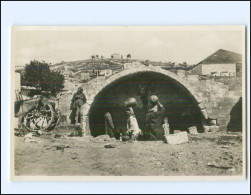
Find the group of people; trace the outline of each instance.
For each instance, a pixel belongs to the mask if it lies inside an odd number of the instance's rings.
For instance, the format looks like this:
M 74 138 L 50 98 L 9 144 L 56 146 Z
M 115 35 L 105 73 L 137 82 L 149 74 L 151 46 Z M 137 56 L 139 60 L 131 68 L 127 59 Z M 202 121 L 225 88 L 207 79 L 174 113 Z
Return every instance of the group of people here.
M 127 131 L 126 133 L 132 141 L 137 141 L 139 136 L 144 134 L 148 138 L 154 140 L 163 139 L 164 136 L 169 135 L 169 126 L 167 117 L 164 117 L 165 108 L 160 102 L 156 95 L 152 95 L 149 99 L 150 105 L 146 115 L 145 128 L 144 133 L 142 131 L 139 127 L 134 111 L 132 106 L 126 106 L 127 124 Z M 79 123 L 81 124 L 83 119 L 82 109 L 81 108 L 86 102 L 86 98 L 83 92 L 83 88 L 79 87 L 76 93 L 74 93 L 71 103 L 70 109 L 71 109 L 70 119 L 72 124 Z M 105 127 L 105 133 L 111 137 L 114 137 L 114 126 L 111 113 L 107 111 L 104 116 L 105 120 L 104 119 Z
M 154 95 L 149 98 L 150 106 L 146 115 L 146 128 L 144 132 L 140 129 L 138 124 L 137 119 L 134 113 L 133 107 L 126 107 L 127 123 L 126 128 L 127 126 L 127 131 L 126 133 L 132 141 L 137 141 L 139 136 L 143 136 L 143 135 L 147 138 L 153 140 L 159 140 L 164 138 L 164 136 L 169 135 L 169 128 L 168 119 L 167 117 L 163 117 L 164 115 L 165 108 L 164 107 L 159 101 L 157 96 Z M 110 136 L 110 137 L 114 137 L 114 126 L 111 114 L 110 112 L 106 112 L 105 115 L 105 128 L 106 134 Z

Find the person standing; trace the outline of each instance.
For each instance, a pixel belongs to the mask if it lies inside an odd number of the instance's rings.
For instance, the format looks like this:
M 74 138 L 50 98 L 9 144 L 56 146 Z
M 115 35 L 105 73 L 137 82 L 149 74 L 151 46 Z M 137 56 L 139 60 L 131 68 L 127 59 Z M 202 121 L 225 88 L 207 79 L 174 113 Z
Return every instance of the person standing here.
M 72 111 L 70 115 L 71 123 L 73 124 L 78 123 L 82 124 L 83 120 L 83 114 L 82 107 L 86 102 L 86 98 L 83 92 L 83 88 L 81 87 L 79 87 L 76 93 L 75 92 L 71 101 L 70 111 L 71 109 Z
M 111 114 L 109 113 L 111 112 L 106 112 L 104 116 L 105 118 L 105 133 L 111 137 L 109 138 L 113 138 L 114 136 L 114 132 L 113 134 L 114 128 L 114 126 Z
M 164 128 L 164 135 L 167 136 L 170 134 L 170 130 L 169 126 L 168 119 L 166 116 L 164 119 L 163 130 Z
M 164 134 L 163 123 L 163 117 L 165 110 L 164 106 L 160 103 L 158 98 L 156 95 L 152 95 L 149 100 L 150 104 L 150 107 L 146 116 L 146 132 L 149 136 L 150 137 L 156 140 L 159 139 L 157 140 L 163 139 Z
M 142 133 L 138 125 L 137 119 L 136 118 L 132 107 L 128 107 L 126 110 L 127 118 L 128 116 L 127 121 L 127 131 L 129 135 L 131 140 L 133 141 L 137 141 L 139 135 L 142 134 Z

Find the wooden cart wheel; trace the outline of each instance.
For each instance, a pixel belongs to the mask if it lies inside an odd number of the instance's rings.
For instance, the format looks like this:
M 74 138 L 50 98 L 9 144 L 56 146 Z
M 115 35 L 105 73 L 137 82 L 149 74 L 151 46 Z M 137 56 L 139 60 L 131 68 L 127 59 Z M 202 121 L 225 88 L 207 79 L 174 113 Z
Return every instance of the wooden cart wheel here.
M 31 131 L 46 130 L 49 128 L 54 121 L 55 115 L 53 107 L 50 103 L 46 102 L 39 108 L 40 109 L 35 108 L 25 115 L 24 119 L 23 120 L 23 124 L 27 129 Z

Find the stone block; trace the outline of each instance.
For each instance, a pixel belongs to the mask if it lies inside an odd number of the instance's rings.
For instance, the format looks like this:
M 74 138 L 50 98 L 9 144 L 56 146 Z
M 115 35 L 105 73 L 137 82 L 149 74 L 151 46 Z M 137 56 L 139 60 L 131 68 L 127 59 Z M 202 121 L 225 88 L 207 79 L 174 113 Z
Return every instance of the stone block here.
M 212 125 L 217 125 L 217 119 L 211 118 L 209 120 L 209 124 Z
M 206 109 L 205 109 L 201 110 L 201 111 L 207 120 L 208 117 L 208 114 Z
M 88 105 L 91 105 L 93 101 L 94 100 L 88 99 L 87 102 Z
M 199 103 L 198 106 L 201 110 L 205 109 L 205 107 L 204 103 Z
M 89 111 L 90 105 L 86 104 L 84 104 L 82 108 L 83 110 L 83 115 L 87 115 Z
M 188 141 L 188 136 L 187 132 L 181 132 L 179 133 L 174 134 L 166 136 L 165 137 L 165 143 L 173 145 L 184 143 L 187 143 Z
M 213 125 L 215 126 L 210 126 L 210 132 L 215 132 L 213 133 L 218 132 L 219 132 L 219 126 Z
M 210 131 L 210 127 L 208 126 L 203 126 L 204 130 L 204 133 L 208 133 Z
M 219 131 L 223 132 L 221 131 L 227 131 L 227 125 L 220 125 L 219 127 Z
M 217 121 L 217 124 L 220 125 L 227 125 L 229 121 L 228 117 L 224 116 L 226 117 L 219 117 Z

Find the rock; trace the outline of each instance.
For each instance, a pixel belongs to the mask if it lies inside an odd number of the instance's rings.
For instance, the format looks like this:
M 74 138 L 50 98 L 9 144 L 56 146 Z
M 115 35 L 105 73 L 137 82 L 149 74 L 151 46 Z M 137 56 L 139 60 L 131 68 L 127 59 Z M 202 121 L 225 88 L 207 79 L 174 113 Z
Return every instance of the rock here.
M 117 139 L 113 138 L 109 138 L 111 137 L 108 135 L 102 135 L 98 136 L 94 139 L 101 141 L 113 141 Z
M 174 134 L 166 136 L 165 137 L 165 143 L 174 145 L 176 144 L 187 143 L 189 141 L 188 138 L 187 132 L 181 132 L 179 133 Z
M 26 138 L 32 138 L 33 135 L 31 134 L 33 133 L 29 133 L 24 136 Z
M 56 148 L 58 150 L 64 150 L 65 148 L 69 148 L 71 147 L 67 144 L 65 145 L 57 145 Z
M 193 126 L 188 128 L 189 134 L 194 135 L 198 135 L 197 128 L 196 126 Z
M 116 148 L 116 144 L 108 143 L 110 144 L 105 144 L 104 147 L 107 148 Z

